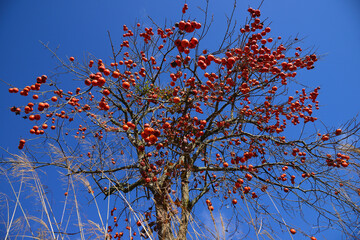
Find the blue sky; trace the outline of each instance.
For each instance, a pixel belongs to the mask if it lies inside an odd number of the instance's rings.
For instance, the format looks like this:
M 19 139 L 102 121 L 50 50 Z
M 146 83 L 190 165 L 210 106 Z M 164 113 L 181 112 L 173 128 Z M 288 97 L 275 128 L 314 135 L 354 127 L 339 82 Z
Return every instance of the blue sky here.
M 0 54 L 0 79 L 20 88 L 33 83 L 37 76 L 44 74 L 50 75 L 56 63 L 49 52 L 38 41 L 48 43 L 51 49 L 59 48 L 57 52 L 63 59 L 73 55 L 80 60 L 89 53 L 99 58 L 107 59 L 110 54 L 110 46 L 107 33 L 108 29 L 116 43 L 116 37 L 123 33 L 122 28 L 123 24 L 132 25 L 138 21 L 145 26 L 151 22 L 146 16 L 150 16 L 161 26 L 167 18 L 170 23 L 179 20 L 183 1 L 175 0 L 145 0 L 123 1 L 110 0 L 106 1 L 94 0 L 69 1 L 21 0 L 16 1 L 4 0 L 0 2 Z M 321 108 L 316 114 L 325 124 L 337 127 L 360 112 L 358 93 L 360 86 L 359 64 L 360 48 L 360 2 L 356 0 L 304 0 L 300 1 L 290 0 L 265 0 L 262 7 L 262 17 L 268 17 L 271 24 L 273 38 L 280 35 L 284 38 L 297 35 L 305 37 L 302 47 L 313 47 L 321 58 L 314 70 L 300 73 L 298 79 L 310 86 L 321 86 L 319 99 Z M 0 145 L 11 152 L 17 152 L 18 137 L 29 137 L 27 133 L 31 124 L 9 112 L 9 107 L 24 104 L 24 99 L 8 93 L 8 86 L 1 81 L 0 96 L 0 110 L 2 114 L 0 121 L 1 134 Z M 209 12 L 214 14 L 214 25 L 208 38 L 210 47 L 218 41 L 224 31 L 225 13 L 230 14 L 234 2 L 227 0 L 221 1 L 211 0 Z M 247 16 L 246 10 L 248 6 L 256 7 L 260 1 L 238 1 L 237 20 L 241 24 Z M 196 7 L 202 5 L 205 1 L 188 1 L 191 14 L 201 22 L 202 18 Z M 322 239 L 336 239 L 331 236 Z

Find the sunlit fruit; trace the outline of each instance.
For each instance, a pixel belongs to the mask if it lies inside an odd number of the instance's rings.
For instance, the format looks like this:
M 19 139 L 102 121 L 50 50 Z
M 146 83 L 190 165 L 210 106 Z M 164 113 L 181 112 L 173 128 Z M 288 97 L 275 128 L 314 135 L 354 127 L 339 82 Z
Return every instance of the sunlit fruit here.
M 130 87 L 130 83 L 126 81 L 125 82 L 124 81 L 122 85 L 124 89 L 129 89 Z

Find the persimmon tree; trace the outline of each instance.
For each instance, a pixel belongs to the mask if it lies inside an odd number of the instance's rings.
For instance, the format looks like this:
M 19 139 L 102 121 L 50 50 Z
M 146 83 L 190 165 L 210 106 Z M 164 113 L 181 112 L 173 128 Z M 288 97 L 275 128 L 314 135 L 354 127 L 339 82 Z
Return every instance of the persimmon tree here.
M 117 199 L 110 213 L 112 220 L 101 234 L 106 239 L 138 238 L 163 239 L 221 238 L 216 225 L 206 227 L 194 213 L 204 206 L 214 220 L 213 213 L 222 210 L 232 214 L 231 218 L 223 220 L 223 228 L 229 236 L 236 233 L 239 240 L 247 235 L 259 239 L 275 239 L 281 231 L 313 239 L 325 228 L 334 228 L 350 238 L 358 235 L 359 199 L 360 192 L 358 151 L 359 124 L 353 119 L 337 129 L 319 124 L 316 115 L 320 87 L 304 87 L 296 72 L 313 69 L 318 57 L 314 52 L 303 50 L 297 38 L 284 41 L 278 36 L 272 36 L 270 26 L 260 18 L 260 9 L 247 8 L 249 16 L 243 26 L 236 26 L 234 12 L 230 15 L 223 38 L 216 49 L 207 49 L 207 34 L 211 26 L 211 20 L 205 7 L 203 21 L 197 20 L 187 13 L 188 5 L 184 4 L 182 18 L 167 26 L 142 27 L 139 23 L 133 27 L 123 26 L 124 35 L 120 41 L 109 36 L 112 55 L 104 61 L 91 56 L 85 65 L 75 57 L 63 59 L 53 52 L 65 74 L 56 78 L 71 77 L 77 85 L 72 89 L 64 89 L 55 77 L 39 76 L 33 84 L 20 89 L 12 85 L 8 92 L 30 98 L 23 106 L 13 106 L 10 110 L 34 124 L 24 138 L 20 140 L 18 148 L 29 157 L 28 164 L 33 169 L 54 166 L 63 171 L 66 179 L 82 179 L 94 200 Z M 287 223 L 287 218 L 295 213 L 310 221 L 303 209 L 310 209 L 317 218 L 309 224 L 319 227 L 309 232 L 294 224 Z M 63 227 L 58 225 L 58 230 L 49 230 L 49 236 L 69 237 Z M 14 168 L 22 162 L 17 159 L 5 161 Z M 40 155 L 36 144 L 51 147 Z M 65 194 L 65 199 L 77 196 L 71 188 Z M 79 234 L 83 239 L 88 233 L 81 225 Z M 247 227 L 249 232 L 237 229 Z

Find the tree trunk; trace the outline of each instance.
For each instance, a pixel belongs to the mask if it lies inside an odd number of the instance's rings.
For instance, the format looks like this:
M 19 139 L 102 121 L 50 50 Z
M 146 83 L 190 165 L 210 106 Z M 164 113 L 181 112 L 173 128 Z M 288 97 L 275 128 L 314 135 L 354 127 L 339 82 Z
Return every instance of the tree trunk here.
M 156 212 L 156 230 L 158 234 L 158 240 L 186 240 L 187 238 L 188 227 L 190 214 L 192 207 L 190 200 L 189 179 L 191 175 L 191 171 L 189 169 L 189 159 L 185 157 L 185 167 L 187 170 L 181 173 L 181 208 L 182 210 L 180 219 L 172 218 L 172 205 L 168 195 L 168 191 L 171 186 L 171 182 L 167 178 L 157 184 L 160 184 L 155 188 L 150 189 L 154 195 L 155 204 Z M 178 229 L 177 234 L 174 234 L 172 227 L 176 228 L 176 225 Z
M 161 240 L 173 240 L 174 238 L 171 227 L 171 220 L 169 212 L 168 205 L 165 201 L 156 201 L 155 205 L 156 211 L 156 230 L 158 234 L 158 239 Z M 156 196 L 155 199 L 157 199 L 156 197 L 164 198 L 164 196 Z
M 187 172 L 182 173 L 181 180 L 181 189 L 182 197 L 181 201 L 182 205 L 182 210 L 179 228 L 178 234 L 177 236 L 177 240 L 186 240 L 187 238 L 188 226 L 190 214 L 192 208 L 189 197 L 189 180 L 188 180 L 191 174 L 191 172 L 189 171 L 185 171 Z
M 183 209 L 182 212 L 180 223 L 179 229 L 177 237 L 177 240 L 186 240 L 187 238 L 188 226 L 190 214 L 190 211 L 186 210 L 188 209 Z
M 174 238 L 171 226 L 171 217 L 170 213 L 171 207 L 169 204 L 168 195 L 168 190 L 170 186 L 170 183 L 168 179 L 164 179 L 162 182 L 158 182 L 157 186 L 151 189 L 152 192 L 154 196 L 155 207 L 156 213 L 156 226 L 154 230 L 156 230 L 158 234 L 158 239 L 161 240 L 174 240 Z

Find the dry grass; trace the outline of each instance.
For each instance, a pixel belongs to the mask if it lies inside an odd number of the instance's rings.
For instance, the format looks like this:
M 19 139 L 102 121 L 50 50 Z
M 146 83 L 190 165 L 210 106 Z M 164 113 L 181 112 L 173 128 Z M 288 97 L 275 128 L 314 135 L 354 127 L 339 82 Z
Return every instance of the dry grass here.
M 6 231 L 5 234 L 5 239 L 75 239 L 110 239 L 107 230 L 111 219 L 110 212 L 111 196 L 106 198 L 106 207 L 103 200 L 100 204 L 88 179 L 83 174 L 72 175 L 70 170 L 72 162 L 70 158 L 56 158 L 56 164 L 66 164 L 69 168 L 58 175 L 58 182 L 62 182 L 65 189 L 67 188 L 67 194 L 58 206 L 49 200 L 49 193 L 46 189 L 41 179 L 43 172 L 32 164 L 26 155 L 13 155 L 12 159 L 7 160 L 12 163 L 11 171 L 1 170 L 1 174 L 6 178 L 11 191 L 12 197 L 1 193 L 1 207 L 5 210 L 4 223 Z M 205 228 L 199 221 L 199 219 L 195 219 L 190 214 L 189 229 L 189 239 L 214 239 L 218 240 L 226 239 L 227 233 L 224 219 L 220 212 L 218 219 L 215 219 L 213 212 L 209 212 L 213 226 L 209 225 Z M 135 221 L 139 220 L 143 223 L 139 228 L 150 240 L 156 239 L 156 235 L 148 224 L 144 219 L 143 215 L 136 212 L 131 204 L 130 197 L 118 191 L 118 196 L 123 202 Z M 83 206 L 84 202 L 83 194 L 86 192 L 89 197 L 97 216 L 92 215 L 93 219 L 89 219 L 84 210 L 90 208 L 87 206 Z M 257 239 L 264 239 L 264 235 L 269 239 L 274 239 L 269 233 L 260 229 L 254 229 L 257 233 Z M 180 221 L 178 214 L 172 215 L 172 224 L 173 232 L 176 232 Z M 246 206 L 248 210 L 249 225 L 255 228 L 254 219 L 252 218 L 250 209 L 245 198 Z M 135 229 L 128 232 L 130 237 Z M 176 209 L 175 202 L 173 202 L 174 209 Z M 56 152 L 56 147 L 51 150 Z M 59 187 L 56 191 L 63 189 Z M 104 177 L 106 180 L 106 173 Z

